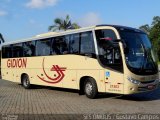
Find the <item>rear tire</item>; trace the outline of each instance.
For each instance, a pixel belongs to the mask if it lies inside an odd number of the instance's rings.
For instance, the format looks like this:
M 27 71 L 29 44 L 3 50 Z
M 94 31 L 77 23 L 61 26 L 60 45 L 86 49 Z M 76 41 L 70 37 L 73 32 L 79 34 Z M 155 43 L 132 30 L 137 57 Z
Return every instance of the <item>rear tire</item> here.
M 96 97 L 98 93 L 97 85 L 95 80 L 91 78 L 87 78 L 84 85 L 84 90 L 85 94 L 88 98 L 92 99 L 96 98 Z
M 29 77 L 28 75 L 24 75 L 22 78 L 22 84 L 25 89 L 29 89 L 31 87 Z

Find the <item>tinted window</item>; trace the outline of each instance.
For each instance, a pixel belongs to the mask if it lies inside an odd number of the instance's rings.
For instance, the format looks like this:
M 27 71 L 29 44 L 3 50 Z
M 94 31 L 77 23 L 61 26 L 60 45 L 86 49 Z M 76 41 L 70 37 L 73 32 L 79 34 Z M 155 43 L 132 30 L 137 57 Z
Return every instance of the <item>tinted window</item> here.
M 104 38 L 108 40 L 113 40 L 117 39 L 116 36 L 115 32 L 112 30 L 97 30 L 96 32 L 96 36 L 100 36 L 102 40 L 102 38 Z
M 70 53 L 77 54 L 79 53 L 79 48 L 80 50 L 79 44 L 80 38 L 79 34 L 74 34 L 70 36 Z
M 52 40 L 52 54 L 59 55 L 65 54 L 69 53 L 69 43 L 68 45 L 69 41 L 69 36 L 60 36 L 62 37 L 57 37 Z
M 19 44 L 14 44 L 13 47 L 13 57 L 23 57 L 23 48 L 22 43 L 17 43 Z
M 110 67 L 116 70 L 123 72 L 123 67 L 121 54 L 119 44 L 117 43 L 116 42 L 114 46 L 111 41 L 116 39 L 116 35 L 115 35 L 114 31 L 110 30 L 98 30 L 97 32 L 96 30 L 96 35 L 98 47 L 98 53 L 99 59 L 102 65 L 108 67 Z
M 81 46 L 80 53 L 83 54 L 87 54 L 90 53 L 88 54 L 92 53 L 90 54 L 95 53 L 94 44 L 92 32 L 84 32 L 86 33 L 81 33 Z
M 122 41 L 123 39 L 126 45 L 125 51 L 125 55 L 126 63 L 129 69 L 134 73 L 140 75 L 148 75 L 155 74 L 159 71 L 158 70 L 157 62 L 153 47 L 152 46 L 149 39 L 146 34 L 132 30 L 122 29 L 119 30 L 119 31 Z
M 68 52 L 69 54 L 69 44 L 70 36 L 68 35 L 67 34 L 64 38 L 64 45 L 63 46 L 67 54 Z
M 2 49 L 2 58 L 11 58 L 12 56 L 12 46 L 10 45 L 6 45 L 8 46 L 3 46 Z
M 28 57 L 35 56 L 35 41 L 31 41 L 23 43 L 23 51 L 24 57 Z
M 45 39 L 43 40 L 38 40 L 36 43 L 36 55 L 39 56 L 46 56 L 51 54 L 51 46 L 50 48 L 51 43 L 50 39 Z

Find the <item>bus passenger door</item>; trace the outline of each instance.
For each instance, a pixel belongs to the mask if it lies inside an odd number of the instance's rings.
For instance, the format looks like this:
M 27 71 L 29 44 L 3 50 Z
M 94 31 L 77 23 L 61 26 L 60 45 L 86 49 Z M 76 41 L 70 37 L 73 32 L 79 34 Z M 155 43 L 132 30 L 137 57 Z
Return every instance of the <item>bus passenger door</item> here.
M 123 66 L 122 58 L 120 53 L 120 49 L 117 47 L 113 48 L 109 49 L 108 48 L 107 53 L 105 57 L 107 64 L 107 69 L 105 71 L 105 80 L 106 88 L 106 92 L 117 93 L 121 94 L 123 93 L 124 81 Z
M 117 41 L 118 37 L 117 35 L 117 31 L 114 29 L 109 28 L 110 29 L 101 29 L 96 30 L 96 36 L 98 47 L 99 62 L 100 62 L 102 67 L 105 68 L 104 75 L 105 73 L 105 80 L 106 92 L 113 93 L 123 93 L 124 78 L 123 71 L 123 67 L 122 52 L 121 54 L 122 49 L 120 47 L 120 43 L 121 42 Z

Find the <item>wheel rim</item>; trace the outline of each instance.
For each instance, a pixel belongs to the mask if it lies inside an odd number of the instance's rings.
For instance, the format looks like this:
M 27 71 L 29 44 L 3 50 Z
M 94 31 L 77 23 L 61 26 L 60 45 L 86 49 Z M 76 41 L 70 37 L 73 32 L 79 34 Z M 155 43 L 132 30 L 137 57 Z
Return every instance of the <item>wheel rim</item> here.
M 26 77 L 23 82 L 24 86 L 28 86 L 29 82 L 29 81 Z
M 86 85 L 85 90 L 88 95 L 91 95 L 92 93 L 93 87 L 91 83 L 89 81 Z

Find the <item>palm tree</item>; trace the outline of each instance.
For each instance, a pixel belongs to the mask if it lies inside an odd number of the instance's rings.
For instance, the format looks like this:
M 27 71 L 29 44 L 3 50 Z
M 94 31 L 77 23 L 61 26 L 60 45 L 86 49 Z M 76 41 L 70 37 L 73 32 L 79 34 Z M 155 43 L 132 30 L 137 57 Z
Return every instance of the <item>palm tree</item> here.
M 60 18 L 56 18 L 54 21 L 54 25 L 49 26 L 48 30 L 51 31 L 64 30 L 65 31 L 69 29 L 77 29 L 81 27 L 76 23 L 71 23 L 71 21 L 69 15 L 67 15 L 65 19 Z
M 3 44 L 5 41 L 1 33 L 0 34 L 0 45 L 2 41 Z

